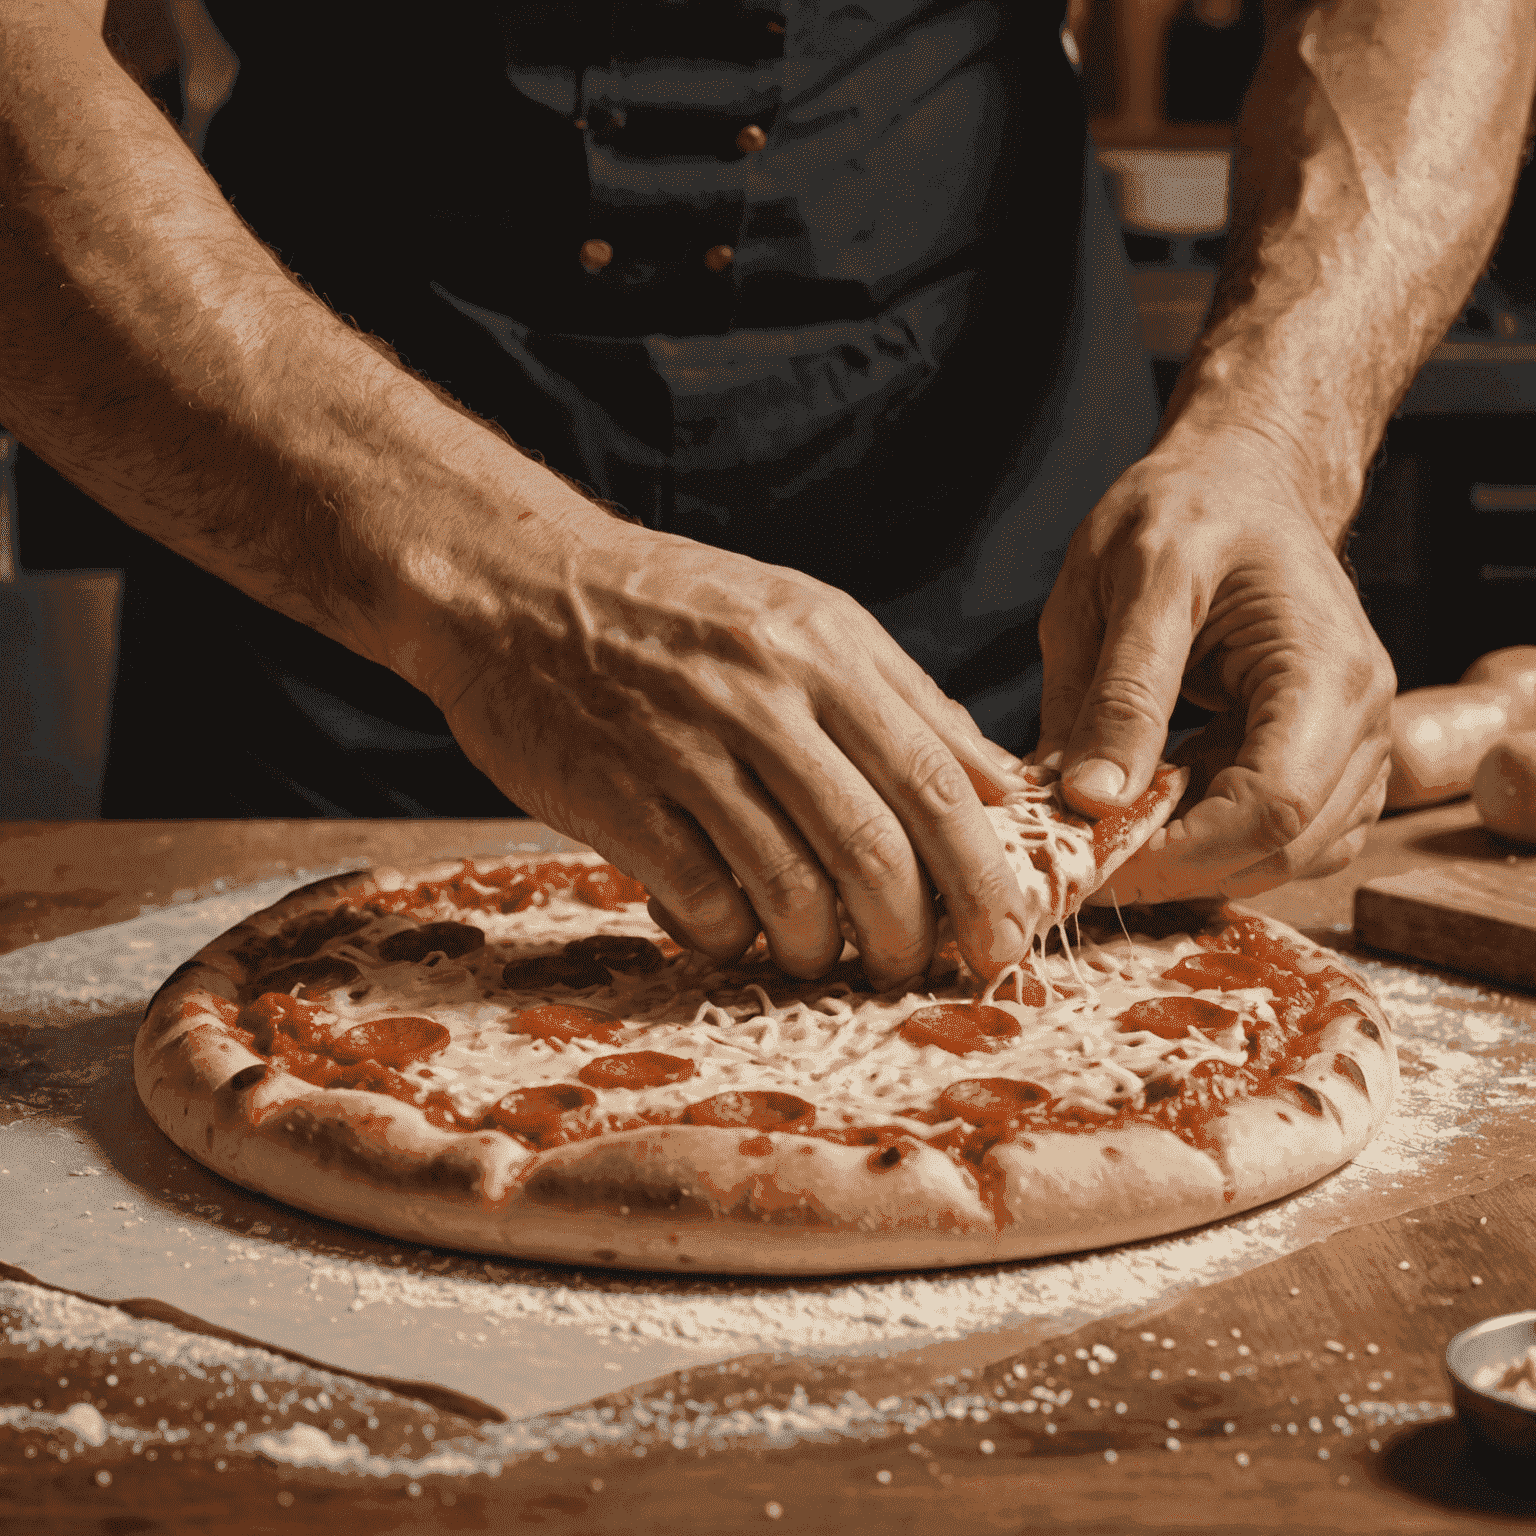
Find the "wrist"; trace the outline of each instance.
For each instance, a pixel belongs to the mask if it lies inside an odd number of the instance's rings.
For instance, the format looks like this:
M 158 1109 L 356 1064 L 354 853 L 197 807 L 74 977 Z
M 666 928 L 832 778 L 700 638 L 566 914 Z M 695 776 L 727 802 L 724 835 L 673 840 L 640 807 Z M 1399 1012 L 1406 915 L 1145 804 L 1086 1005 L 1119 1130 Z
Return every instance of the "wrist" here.
M 1185 464 L 1220 466 L 1223 475 L 1242 474 L 1251 489 L 1264 489 L 1278 512 L 1294 512 L 1304 517 L 1336 551 L 1340 551 L 1363 494 L 1366 470 L 1377 447 L 1373 440 L 1368 451 L 1358 448 L 1356 435 L 1334 426 L 1325 431 L 1310 430 L 1305 413 L 1285 409 L 1280 391 L 1264 392 L 1229 385 L 1231 370 L 1206 359 L 1192 362 L 1180 379 L 1150 457 L 1166 456 Z
M 564 629 L 569 621 L 561 595 L 572 591 L 572 574 L 629 529 L 558 476 L 478 422 L 433 399 L 410 426 L 391 480 L 394 494 L 369 507 L 370 541 L 381 550 L 383 573 L 374 602 L 358 614 L 355 648 L 393 670 L 448 711 L 480 670 L 519 647 L 519 636 Z

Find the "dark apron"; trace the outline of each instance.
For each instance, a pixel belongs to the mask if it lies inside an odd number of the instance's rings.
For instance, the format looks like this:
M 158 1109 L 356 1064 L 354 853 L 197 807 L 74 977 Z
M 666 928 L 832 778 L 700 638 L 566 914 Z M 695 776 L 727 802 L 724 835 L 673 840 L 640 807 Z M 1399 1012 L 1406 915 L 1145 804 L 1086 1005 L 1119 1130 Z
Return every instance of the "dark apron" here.
M 1086 137 L 1080 95 L 1049 16 L 997 3 L 840 6 L 816 0 L 763 11 L 697 6 L 453 7 L 431 37 L 359 36 L 292 4 L 213 12 L 243 68 L 207 143 L 210 168 L 252 226 L 320 293 L 547 461 L 653 526 L 808 572 L 857 596 L 996 741 L 1022 751 L 1035 731 L 1041 682 L 1035 624 L 1073 529 L 1117 475 L 1146 450 L 1157 414 L 1119 237 Z M 115 816 L 496 815 L 512 807 L 461 755 L 430 702 L 393 676 L 143 541 L 132 549 L 105 806 Z M 589 272 L 576 254 L 593 237 L 607 241 L 613 260 Z M 735 147 L 748 124 L 766 131 L 761 151 Z M 716 271 L 702 253 L 723 245 L 733 257 Z

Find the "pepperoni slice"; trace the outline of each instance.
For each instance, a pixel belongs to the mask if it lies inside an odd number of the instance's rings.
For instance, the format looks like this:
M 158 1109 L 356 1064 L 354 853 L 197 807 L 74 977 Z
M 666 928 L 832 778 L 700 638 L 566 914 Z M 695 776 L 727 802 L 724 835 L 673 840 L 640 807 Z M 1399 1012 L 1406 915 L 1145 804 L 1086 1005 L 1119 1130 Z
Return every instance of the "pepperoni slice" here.
M 262 992 L 291 993 L 295 985 L 300 987 L 300 996 L 306 999 L 321 995 L 358 980 L 361 973 L 354 963 L 336 956 L 325 956 L 294 961 L 262 976 L 258 984 Z
M 1120 1032 L 1148 1031 L 1162 1039 L 1173 1040 L 1185 1038 L 1191 1028 L 1212 1031 L 1223 1029 L 1241 1017 L 1238 1013 L 1208 1000 L 1181 996 L 1150 999 L 1134 1004 L 1117 1017 Z
M 648 900 L 648 892 L 641 883 L 623 874 L 613 866 L 604 864 L 595 868 L 585 868 L 576 877 L 572 884 L 572 894 L 587 905 L 602 910 L 618 910 L 627 905 Z
M 689 1106 L 683 1112 L 682 1121 L 689 1124 L 765 1131 L 807 1127 L 815 1112 L 814 1106 L 796 1096 L 774 1091 L 749 1090 L 723 1093 Z
M 441 921 L 406 929 L 389 936 L 378 944 L 378 954 L 387 962 L 421 962 L 432 953 L 440 951 L 450 958 L 457 958 L 485 946 L 485 933 L 477 925 L 446 921 Z
M 957 1055 L 998 1049 L 1021 1033 L 1021 1024 L 1011 1015 L 997 1007 L 973 1003 L 941 1003 L 919 1009 L 909 1016 L 898 1029 L 901 1036 L 915 1046 L 933 1045 Z
M 509 1016 L 505 1023 L 509 1032 L 560 1043 L 580 1038 L 609 1043 L 623 1030 L 623 1021 L 590 1009 L 564 1004 L 552 1003 L 520 1011 Z
M 594 973 L 598 980 L 606 982 L 608 971 L 630 974 L 650 974 L 662 968 L 667 960 L 655 943 L 643 937 L 618 935 L 595 935 L 570 942 L 565 946 L 564 955 L 572 965 Z
M 666 964 L 666 957 L 657 945 L 645 938 L 619 935 L 595 935 L 568 943 L 560 954 L 534 957 L 509 962 L 503 969 L 502 980 L 509 989 L 541 989 L 557 985 L 576 990 L 611 983 L 611 973 L 650 974 Z
M 502 969 L 502 983 L 511 990 L 543 990 L 551 987 L 571 985 L 572 968 L 563 954 L 551 954 L 510 961 Z
M 484 1113 L 485 1122 L 511 1133 L 540 1140 L 559 1132 L 562 1117 L 568 1113 L 588 1107 L 595 1102 L 595 1093 L 580 1084 L 557 1083 L 531 1087 L 508 1094 Z
M 939 1095 L 937 1103 L 947 1119 L 958 1117 L 975 1126 L 1000 1125 L 1016 1118 L 1026 1109 L 1049 1101 L 1050 1095 L 1043 1087 L 1030 1081 L 1005 1078 L 963 1079 L 952 1084 Z
M 349 1064 L 369 1060 L 391 1067 L 401 1067 L 440 1050 L 450 1042 L 450 1033 L 441 1023 L 422 1017 L 402 1016 L 369 1021 L 355 1026 L 329 1043 L 329 1053 L 341 1062 Z
M 366 926 L 370 919 L 369 915 L 349 906 L 343 906 L 322 917 L 303 919 L 282 932 L 282 951 L 294 959 L 312 957 L 330 940 L 347 936 Z
M 1164 979 L 1180 982 L 1197 989 L 1231 989 L 1272 985 L 1274 967 L 1265 961 L 1249 955 L 1216 951 L 1201 951 L 1180 961 L 1162 974 Z
M 695 1063 L 690 1059 L 648 1050 L 597 1057 L 581 1068 L 577 1075 L 582 1082 L 594 1088 L 614 1088 L 637 1089 L 661 1086 L 685 1080 L 695 1074 Z

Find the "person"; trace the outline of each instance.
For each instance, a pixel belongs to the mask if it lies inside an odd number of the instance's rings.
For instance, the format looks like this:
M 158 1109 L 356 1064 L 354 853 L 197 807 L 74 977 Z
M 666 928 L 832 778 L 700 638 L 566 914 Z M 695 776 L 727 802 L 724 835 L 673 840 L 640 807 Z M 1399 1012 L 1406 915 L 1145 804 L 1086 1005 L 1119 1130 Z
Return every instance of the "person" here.
M 840 953 L 839 903 L 879 984 L 915 978 L 930 961 L 940 895 L 966 960 L 987 976 L 1023 955 L 1018 888 L 981 806 L 1005 784 L 1038 707 L 1037 759 L 1062 767 L 1068 804 L 1094 815 L 1147 785 L 1180 693 L 1214 716 L 1180 751 L 1196 775 L 1184 809 L 1116 878 L 1119 899 L 1250 893 L 1348 861 L 1382 806 L 1393 677 L 1340 558 L 1385 421 L 1487 261 L 1511 196 L 1536 72 L 1532 17 L 1519 0 L 1278 0 L 1242 122 L 1230 253 L 1211 314 L 1156 433 L 1122 264 L 1051 9 L 965 1 L 474 6 L 365 24 L 313 4 L 213 9 L 242 73 L 207 137 L 208 173 L 103 42 L 103 0 L 0 0 L 0 418 L 39 457 L 169 554 L 130 599 L 113 755 L 194 815 L 228 783 L 244 811 L 399 813 L 391 777 L 477 810 L 475 780 L 446 766 L 440 723 L 501 796 L 600 851 L 648 885 L 657 917 L 682 942 L 724 960 L 764 934 L 775 961 L 797 976 L 821 975 Z M 412 717 L 401 683 L 441 713 Z

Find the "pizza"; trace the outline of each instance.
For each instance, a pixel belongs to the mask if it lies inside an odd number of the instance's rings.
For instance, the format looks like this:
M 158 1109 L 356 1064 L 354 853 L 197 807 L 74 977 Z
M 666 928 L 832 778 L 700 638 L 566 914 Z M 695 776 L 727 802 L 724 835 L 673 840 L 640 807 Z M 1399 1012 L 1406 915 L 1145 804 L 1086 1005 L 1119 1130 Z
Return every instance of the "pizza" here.
M 320 1215 L 413 1241 L 536 1259 L 645 1269 L 810 1274 L 973 1264 L 1117 1244 L 1220 1219 L 1298 1189 L 1344 1163 L 1374 1135 L 1393 1097 L 1398 1067 L 1387 1019 L 1360 975 L 1292 929 L 1239 906 L 1075 909 L 1168 815 L 1185 781 L 1166 769 L 1131 810 L 1091 823 L 1062 808 L 1051 773 L 1033 768 L 991 815 L 1025 891 L 1033 941 L 1026 961 L 984 984 L 946 943 L 919 989 L 874 993 L 850 945 L 829 975 L 810 983 L 777 970 L 763 944 L 725 967 L 681 949 L 649 919 L 644 888 L 592 853 L 340 875 L 297 890 L 206 946 L 155 994 L 135 1043 L 135 1083 L 152 1118 L 178 1146 L 230 1180 Z

